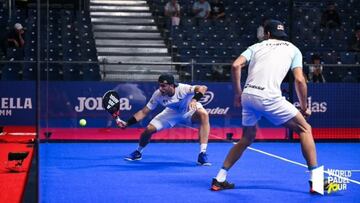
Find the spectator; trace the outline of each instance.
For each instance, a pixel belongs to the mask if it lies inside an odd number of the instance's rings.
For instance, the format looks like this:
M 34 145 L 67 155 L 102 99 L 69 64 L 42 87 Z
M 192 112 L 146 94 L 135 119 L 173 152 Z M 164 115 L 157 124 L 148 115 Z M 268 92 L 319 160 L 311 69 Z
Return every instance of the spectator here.
M 323 13 L 321 17 L 321 26 L 324 27 L 329 28 L 331 29 L 340 27 L 341 23 L 339 15 L 337 11 L 336 12 L 335 4 L 331 3 L 327 6 L 327 8 Z
M 211 5 L 211 17 L 215 20 L 220 19 L 224 19 L 225 17 L 225 9 L 223 3 L 218 0 L 214 0 L 212 4 Z
M 192 9 L 193 13 L 195 17 L 195 18 L 202 19 L 206 19 L 208 18 L 210 14 L 211 8 L 210 4 L 205 0 L 199 0 L 195 2 L 194 3 Z
M 314 83 L 324 83 L 325 81 L 325 79 L 323 75 L 323 66 L 321 65 L 321 61 L 320 56 L 316 55 L 313 55 L 311 59 L 312 63 L 313 64 L 309 66 L 309 81 L 310 81 Z
M 164 15 L 170 18 L 171 20 L 171 25 L 174 26 L 178 26 L 180 22 L 180 6 L 177 0 L 170 0 L 165 6 L 164 11 Z
M 265 17 L 262 19 L 262 23 L 257 29 L 257 38 L 259 42 L 263 41 L 264 39 L 264 26 L 266 22 L 268 19 L 269 18 Z
M 355 51 L 360 52 L 360 26 L 355 29 L 355 34 L 351 40 L 350 45 L 349 47 L 351 51 Z
M 8 34 L 7 39 L 8 47 L 12 47 L 19 48 L 23 47 L 25 43 L 24 38 L 24 30 L 23 26 L 19 23 L 17 23 L 14 25 L 14 29 Z

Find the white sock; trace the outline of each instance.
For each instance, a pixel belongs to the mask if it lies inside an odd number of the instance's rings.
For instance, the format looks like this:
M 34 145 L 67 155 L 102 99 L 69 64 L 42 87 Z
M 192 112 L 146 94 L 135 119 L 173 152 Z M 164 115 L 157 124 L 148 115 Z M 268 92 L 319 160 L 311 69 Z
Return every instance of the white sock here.
M 200 144 L 200 152 L 206 152 L 207 146 L 207 144 Z
M 310 176 L 309 180 L 312 182 L 313 178 L 313 170 L 309 170 Z
M 222 168 L 223 169 L 220 169 L 216 177 L 216 180 L 219 182 L 223 182 L 227 179 L 226 178 L 228 171 Z
M 143 151 L 144 147 L 138 146 L 137 148 L 137 152 L 138 150 L 141 154 Z
M 312 166 L 314 167 L 308 167 L 310 175 L 310 176 L 309 180 L 312 181 L 313 179 L 313 170 L 317 168 L 317 166 Z

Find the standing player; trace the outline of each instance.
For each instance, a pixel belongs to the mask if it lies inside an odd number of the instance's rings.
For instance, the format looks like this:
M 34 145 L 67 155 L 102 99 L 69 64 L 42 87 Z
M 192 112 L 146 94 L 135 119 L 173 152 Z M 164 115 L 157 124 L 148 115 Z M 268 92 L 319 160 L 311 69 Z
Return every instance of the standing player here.
M 208 113 L 198 101 L 201 99 L 207 90 L 207 86 L 193 86 L 185 84 L 176 83 L 173 76 L 168 74 L 163 74 L 158 79 L 159 85 L 159 89 L 154 92 L 150 100 L 145 107 L 136 113 L 126 122 L 121 122 L 117 123 L 120 128 L 125 128 L 138 122 L 148 115 L 148 113 L 156 108 L 158 104 L 166 107 L 164 110 L 151 120 L 149 124 L 141 135 L 137 149 L 135 151 L 125 158 L 125 160 L 132 161 L 141 160 L 144 147 L 148 144 L 153 133 L 172 127 L 176 124 L 183 121 L 199 121 L 200 123 L 199 131 L 200 149 L 197 162 L 201 165 L 211 165 L 208 161 L 206 151 L 208 141 L 208 137 L 210 129 L 209 118 Z
M 213 179 L 211 189 L 215 191 L 234 188 L 234 184 L 230 183 L 226 180 L 227 172 L 240 157 L 246 148 L 252 143 L 255 138 L 257 129 L 257 121 L 263 116 L 276 125 L 282 125 L 291 129 L 300 135 L 301 146 L 303 155 L 310 171 L 310 192 L 314 192 L 312 189 L 312 170 L 317 167 L 317 162 L 316 151 L 314 141 L 312 136 L 311 127 L 304 118 L 310 116 L 311 112 L 308 107 L 307 100 L 307 86 L 303 75 L 302 66 L 302 55 L 298 48 L 289 42 L 283 40 L 287 37 L 282 23 L 275 20 L 269 20 L 265 25 L 264 30 L 264 34 L 267 40 L 251 46 L 238 57 L 233 64 L 232 69 L 233 82 L 235 94 L 234 97 L 234 105 L 239 108 L 242 104 L 242 115 L 243 135 L 239 142 L 232 147 L 216 177 Z M 282 97 L 280 86 L 289 69 L 291 69 L 295 79 L 296 92 L 300 102 L 300 112 L 289 102 Z M 243 92 L 240 85 L 241 70 L 249 61 L 248 75 Z

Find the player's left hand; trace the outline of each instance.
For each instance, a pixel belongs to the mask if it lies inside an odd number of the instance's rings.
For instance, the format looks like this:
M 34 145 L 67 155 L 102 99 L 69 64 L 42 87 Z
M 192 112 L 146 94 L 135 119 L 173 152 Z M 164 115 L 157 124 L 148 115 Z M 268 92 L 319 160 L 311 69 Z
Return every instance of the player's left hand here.
M 192 99 L 189 104 L 189 109 L 192 110 L 196 110 L 197 108 L 197 101 L 194 99 Z

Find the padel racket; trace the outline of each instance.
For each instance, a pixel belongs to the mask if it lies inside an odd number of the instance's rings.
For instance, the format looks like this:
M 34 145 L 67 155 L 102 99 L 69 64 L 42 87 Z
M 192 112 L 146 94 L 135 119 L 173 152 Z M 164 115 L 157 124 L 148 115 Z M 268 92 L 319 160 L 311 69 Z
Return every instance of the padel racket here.
M 113 90 L 109 90 L 104 94 L 102 98 L 102 102 L 103 108 L 113 116 L 116 115 L 116 122 L 120 122 L 125 123 L 124 121 L 119 118 L 120 102 L 120 98 L 117 92 Z

